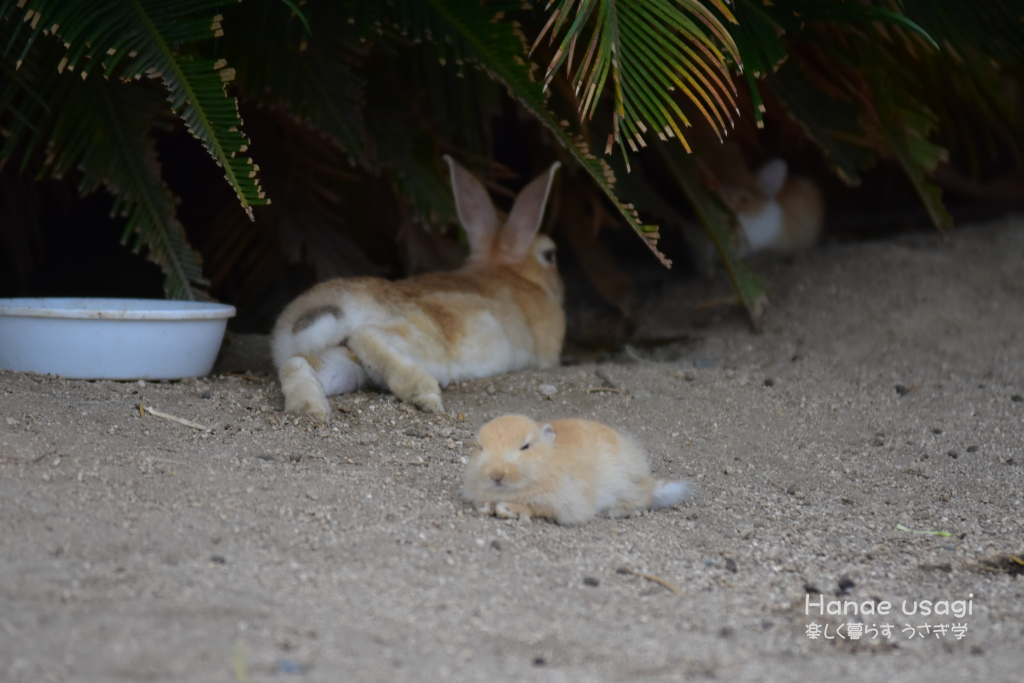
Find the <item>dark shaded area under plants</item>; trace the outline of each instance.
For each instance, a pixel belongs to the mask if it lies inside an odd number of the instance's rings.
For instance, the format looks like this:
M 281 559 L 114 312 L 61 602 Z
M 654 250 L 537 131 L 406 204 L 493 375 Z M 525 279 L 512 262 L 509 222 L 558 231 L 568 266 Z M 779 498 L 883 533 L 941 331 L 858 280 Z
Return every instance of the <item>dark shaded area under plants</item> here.
M 669 279 L 692 277 L 725 266 L 756 328 L 763 285 L 734 251 L 731 209 L 707 211 L 723 201 L 714 170 L 718 130 L 739 110 L 731 137 L 751 169 L 774 157 L 785 157 L 793 174 L 813 178 L 826 195 L 825 242 L 871 239 L 911 230 L 947 229 L 950 214 L 960 224 L 989 217 L 1021 203 L 1018 29 L 1000 20 L 1020 10 L 1014 1 L 972 9 L 952 3 L 863 4 L 778 2 L 764 7 L 744 0 L 684 23 L 682 14 L 654 22 L 643 3 L 571 25 L 544 8 L 497 2 L 469 6 L 433 0 L 386 3 L 306 2 L 300 22 L 288 2 L 253 0 L 242 5 L 195 4 L 160 15 L 160 0 L 133 5 L 101 0 L 128 23 L 159 16 L 138 33 L 80 44 L 67 27 L 104 21 L 48 0 L 0 1 L 0 36 L 7 46 L 0 85 L 0 123 L 7 136 L 0 159 L 0 195 L 5 223 L 0 238 L 0 295 L 135 296 L 211 296 L 238 307 L 235 331 L 266 331 L 286 302 L 318 280 L 345 275 L 393 276 L 457 266 L 462 249 L 441 154 L 455 154 L 483 177 L 500 205 L 555 157 L 563 162 L 546 227 L 560 244 L 570 308 L 588 307 L 592 321 L 569 326 L 570 343 L 596 349 L 614 348 L 633 336 L 635 308 Z M 685 130 L 697 154 L 685 157 L 680 142 L 663 137 L 685 112 L 697 127 Z M 705 73 L 686 99 L 655 74 Z M 609 86 L 609 55 L 617 48 L 622 90 Z M 70 37 L 67 49 L 48 35 L 50 18 Z M 571 57 L 577 37 L 592 46 L 586 56 Z M 697 311 L 693 319 L 706 324 L 720 312 Z M 146 71 L 159 77 L 121 85 Z M 172 25 L 194 19 L 186 35 Z M 575 111 L 582 106 L 595 115 L 580 120 Z M 172 91 L 172 112 L 161 102 Z M 140 253 L 116 246 L 120 238 Z

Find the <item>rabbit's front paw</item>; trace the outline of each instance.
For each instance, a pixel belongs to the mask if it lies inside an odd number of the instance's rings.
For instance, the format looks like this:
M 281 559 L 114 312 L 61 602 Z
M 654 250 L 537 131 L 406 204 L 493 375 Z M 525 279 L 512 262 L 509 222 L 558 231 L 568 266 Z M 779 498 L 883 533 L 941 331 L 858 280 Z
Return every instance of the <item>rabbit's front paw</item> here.
M 497 502 L 494 507 L 494 513 L 497 518 L 517 519 L 526 521 L 531 518 L 531 512 L 528 507 L 512 503 L 502 502 Z

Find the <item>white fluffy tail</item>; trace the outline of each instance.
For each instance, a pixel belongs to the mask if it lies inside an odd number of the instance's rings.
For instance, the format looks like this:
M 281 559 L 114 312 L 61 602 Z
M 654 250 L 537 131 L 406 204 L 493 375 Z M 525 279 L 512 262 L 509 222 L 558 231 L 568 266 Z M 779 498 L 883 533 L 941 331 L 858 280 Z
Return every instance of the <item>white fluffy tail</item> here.
M 656 480 L 654 489 L 651 509 L 657 509 L 674 506 L 686 499 L 690 496 L 692 492 L 688 483 L 683 481 L 672 481 Z

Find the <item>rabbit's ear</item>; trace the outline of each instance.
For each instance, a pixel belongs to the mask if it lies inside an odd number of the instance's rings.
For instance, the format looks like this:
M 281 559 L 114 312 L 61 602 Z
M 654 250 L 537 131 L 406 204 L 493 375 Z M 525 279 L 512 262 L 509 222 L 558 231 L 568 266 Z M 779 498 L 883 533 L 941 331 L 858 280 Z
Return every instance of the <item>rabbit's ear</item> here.
M 553 426 L 550 424 L 544 424 L 540 426 L 540 442 L 545 443 L 549 443 L 554 441 L 556 436 Z
M 498 215 L 483 184 L 448 155 L 444 155 L 443 159 L 449 164 L 452 187 L 458 215 L 467 235 L 471 255 L 484 253 L 499 225 Z
M 788 173 L 788 166 L 785 160 L 779 158 L 770 160 L 766 163 L 757 171 L 756 175 L 758 184 L 767 198 L 774 198 L 780 192 L 786 181 Z
M 525 257 L 540 227 L 555 174 L 561 164 L 556 161 L 549 170 L 532 181 L 520 192 L 515 201 L 500 237 L 500 248 L 505 257 L 511 260 L 520 260 Z

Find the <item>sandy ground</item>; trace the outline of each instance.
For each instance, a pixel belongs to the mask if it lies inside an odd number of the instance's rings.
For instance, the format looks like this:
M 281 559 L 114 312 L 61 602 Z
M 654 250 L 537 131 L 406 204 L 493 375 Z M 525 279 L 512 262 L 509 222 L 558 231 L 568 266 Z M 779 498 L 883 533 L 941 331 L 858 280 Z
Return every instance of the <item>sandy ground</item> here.
M 0 681 L 772 681 L 1024 681 L 1024 438 L 1024 220 L 1007 220 L 960 230 L 945 242 L 932 235 L 816 249 L 793 259 L 759 259 L 774 301 L 763 336 L 751 334 L 740 312 L 696 309 L 699 303 L 729 294 L 726 281 L 664 281 L 645 301 L 640 334 L 687 337 L 672 345 L 541 372 L 526 372 L 459 384 L 445 391 L 448 416 L 428 416 L 377 392 L 334 397 L 335 419 L 329 428 L 281 414 L 282 397 L 268 369 L 265 337 L 233 337 L 218 371 L 250 371 L 250 378 L 225 374 L 171 384 L 73 381 L 11 372 L 0 372 Z M 462 472 L 477 427 L 506 412 L 596 419 L 633 433 L 649 450 L 656 475 L 692 481 L 697 495 L 677 508 L 574 527 L 482 517 L 459 498 Z M 214 427 L 207 433 L 138 412 L 139 403 Z M 834 601 L 847 613 L 821 615 L 815 605 Z

